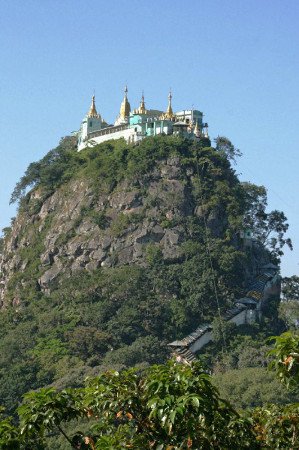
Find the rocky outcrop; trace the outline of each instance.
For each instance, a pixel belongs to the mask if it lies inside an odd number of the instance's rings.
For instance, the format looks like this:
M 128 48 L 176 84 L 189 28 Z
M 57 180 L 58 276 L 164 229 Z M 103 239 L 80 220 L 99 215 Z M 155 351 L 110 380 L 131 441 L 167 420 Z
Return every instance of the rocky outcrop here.
M 17 297 L 20 286 L 30 283 L 43 292 L 49 292 L 60 280 L 82 270 L 93 271 L 100 267 L 108 267 L 130 264 L 147 265 L 149 255 L 155 246 L 165 261 L 170 263 L 179 261 L 182 256 L 181 244 L 190 238 L 192 232 L 188 227 L 188 218 L 200 218 L 205 216 L 205 222 L 215 237 L 221 236 L 227 225 L 225 209 L 220 206 L 209 209 L 194 198 L 194 189 L 198 176 L 192 165 L 183 165 L 179 156 L 174 156 L 157 162 L 151 171 L 138 179 L 131 181 L 124 179 L 111 190 L 95 184 L 95 180 L 86 177 L 72 179 L 50 194 L 38 188 L 27 195 L 27 202 L 21 209 L 13 225 L 11 232 L 6 236 L 0 262 L 1 279 L 0 284 L 0 300 L 4 305 L 6 301 L 14 302 Z
M 37 189 L 32 192 L 27 207 L 20 212 L 12 228 L 10 235 L 6 237 L 4 249 L 1 258 L 1 272 L 2 276 L 0 288 L 1 301 L 4 301 L 12 279 L 17 272 L 26 272 L 33 258 L 38 258 L 37 282 L 40 289 L 47 293 L 62 274 L 67 276 L 81 270 L 93 271 L 99 267 L 110 267 L 115 265 L 134 264 L 147 265 L 148 246 L 157 246 L 161 251 L 164 259 L 168 261 L 177 261 L 181 254 L 180 243 L 186 239 L 186 232 L 183 219 L 195 213 L 200 216 L 199 207 L 195 202 L 190 189 L 194 175 L 192 169 L 182 169 L 179 157 L 172 157 L 157 164 L 153 171 L 141 180 L 130 183 L 124 179 L 113 192 L 97 192 L 87 179 L 77 179 L 57 189 L 54 193 L 43 200 L 43 193 Z M 219 223 L 211 216 L 211 224 L 215 221 L 215 232 L 219 234 Z M 39 211 L 31 213 L 38 208 L 29 208 L 33 204 L 39 206 Z

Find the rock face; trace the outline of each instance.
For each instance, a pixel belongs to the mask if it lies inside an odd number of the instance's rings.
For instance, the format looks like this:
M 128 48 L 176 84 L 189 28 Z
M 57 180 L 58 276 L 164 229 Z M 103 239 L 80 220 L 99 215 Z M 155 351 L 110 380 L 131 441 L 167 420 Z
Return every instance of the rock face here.
M 49 292 L 62 276 L 66 277 L 83 270 L 92 271 L 100 267 L 130 264 L 146 265 L 149 254 L 156 249 L 168 263 L 178 261 L 181 256 L 181 243 L 187 239 L 190 232 L 186 227 L 186 220 L 191 217 L 200 217 L 206 213 L 204 206 L 195 200 L 192 190 L 197 177 L 196 172 L 192 167 L 183 167 L 179 157 L 170 157 L 157 163 L 152 171 L 141 179 L 130 182 L 126 180 L 121 181 L 112 192 L 102 192 L 94 188 L 89 180 L 85 178 L 73 180 L 59 188 L 45 199 L 38 188 L 30 193 L 26 208 L 18 214 L 10 233 L 6 238 L 0 264 L 1 275 L 0 298 L 2 305 L 9 301 L 18 302 L 18 287 L 28 283 L 43 292 Z M 218 208 L 213 209 L 206 217 L 208 226 L 214 236 L 220 236 L 227 224 L 225 212 Z
M 10 282 L 15 272 L 25 272 L 30 259 L 30 249 L 38 246 L 38 278 L 35 280 L 41 290 L 46 292 L 50 290 L 53 283 L 63 274 L 67 275 L 82 270 L 92 271 L 101 266 L 110 267 L 114 265 L 135 264 L 145 265 L 149 246 L 157 246 L 161 251 L 164 258 L 170 261 L 180 258 L 180 244 L 186 232 L 178 219 L 193 214 L 197 206 L 185 181 L 192 182 L 193 173 L 185 174 L 181 167 L 179 158 L 173 156 L 159 164 L 141 185 L 137 187 L 123 180 L 112 193 L 97 194 L 87 180 L 74 180 L 67 185 L 60 188 L 43 201 L 38 190 L 32 191 L 28 204 L 39 201 L 41 205 L 39 211 L 32 214 L 24 211 L 20 213 L 15 221 L 10 234 L 6 239 L 5 246 L 1 259 L 1 268 L 2 278 L 0 288 L 2 302 L 4 301 Z

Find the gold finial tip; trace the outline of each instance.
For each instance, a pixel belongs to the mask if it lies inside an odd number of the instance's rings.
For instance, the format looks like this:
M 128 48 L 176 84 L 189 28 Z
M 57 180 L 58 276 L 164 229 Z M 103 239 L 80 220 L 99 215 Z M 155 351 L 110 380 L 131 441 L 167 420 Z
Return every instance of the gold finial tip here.
M 127 119 L 130 113 L 131 109 L 130 104 L 127 97 L 128 90 L 127 85 L 125 85 L 124 94 L 125 92 L 124 98 L 121 104 L 119 117 L 124 120 L 125 119 Z
M 95 96 L 93 93 L 92 98 L 92 100 L 90 108 L 88 115 L 90 117 L 100 117 L 97 112 L 95 104 Z
M 172 101 L 172 96 L 171 87 L 168 95 L 168 105 L 166 113 L 165 112 L 164 117 L 168 119 L 172 119 L 174 116 L 172 108 L 171 99 Z
M 144 91 L 142 91 L 142 95 L 139 108 L 137 109 L 137 113 L 140 114 L 146 114 L 146 111 L 144 97 Z

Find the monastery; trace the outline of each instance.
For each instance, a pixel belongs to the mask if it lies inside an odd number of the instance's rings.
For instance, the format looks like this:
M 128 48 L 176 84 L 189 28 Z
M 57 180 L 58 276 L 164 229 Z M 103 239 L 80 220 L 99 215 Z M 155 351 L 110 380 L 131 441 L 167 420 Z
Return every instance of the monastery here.
M 184 110 L 173 113 L 172 104 L 172 94 L 170 90 L 168 97 L 168 105 L 166 111 L 162 111 L 151 109 L 146 109 L 144 95 L 142 95 L 139 107 L 131 112 L 131 107 L 128 98 L 128 90 L 126 85 L 124 92 L 124 97 L 120 107 L 120 111 L 114 124 L 108 124 L 97 111 L 95 103 L 95 96 L 93 96 L 90 110 L 83 120 L 78 135 L 78 152 L 87 146 L 95 145 L 111 139 L 115 139 L 124 138 L 127 143 L 136 143 L 146 137 L 162 134 L 171 135 L 171 134 L 184 136 L 195 140 L 204 137 L 208 137 L 208 124 L 203 122 L 203 113 L 198 110 Z

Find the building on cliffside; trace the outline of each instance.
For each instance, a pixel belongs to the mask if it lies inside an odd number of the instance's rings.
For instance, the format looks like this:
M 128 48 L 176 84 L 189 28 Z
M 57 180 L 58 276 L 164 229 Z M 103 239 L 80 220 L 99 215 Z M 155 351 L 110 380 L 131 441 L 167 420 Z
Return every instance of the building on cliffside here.
M 172 105 L 172 93 L 169 91 L 167 109 L 165 112 L 158 110 L 150 109 L 146 109 L 144 95 L 142 95 L 139 107 L 131 111 L 131 107 L 128 99 L 128 90 L 125 86 L 124 97 L 120 107 L 120 111 L 113 126 L 106 123 L 96 109 L 95 102 L 95 96 L 93 96 L 90 110 L 83 120 L 78 135 L 78 151 L 90 145 L 98 144 L 111 139 L 115 139 L 124 138 L 129 143 L 135 143 L 149 136 L 153 136 L 161 134 L 172 135 L 181 135 L 195 140 L 204 137 L 208 137 L 208 124 L 203 122 L 203 113 L 198 110 L 184 110 L 177 112 L 173 112 Z

